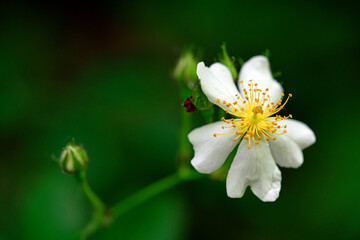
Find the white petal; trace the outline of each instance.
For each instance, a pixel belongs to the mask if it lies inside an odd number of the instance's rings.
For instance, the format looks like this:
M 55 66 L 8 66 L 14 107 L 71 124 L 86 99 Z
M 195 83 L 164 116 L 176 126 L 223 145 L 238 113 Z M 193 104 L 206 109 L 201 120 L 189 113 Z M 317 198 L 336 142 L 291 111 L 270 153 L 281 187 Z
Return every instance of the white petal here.
M 224 122 L 216 122 L 201 127 L 196 129 L 189 133 L 188 137 L 190 142 L 193 144 L 195 155 L 191 162 L 195 169 L 201 173 L 210 173 L 216 171 L 225 161 L 227 157 L 234 148 L 238 142 L 233 141 L 237 134 L 218 135 L 214 138 L 214 133 L 219 134 L 227 134 L 235 130 L 232 128 L 228 128 L 222 129 L 222 126 L 224 126 Z
M 269 62 L 267 58 L 263 56 L 255 56 L 251 58 L 251 59 L 244 63 L 239 74 L 239 90 L 243 93 L 240 82 L 241 79 L 243 82 L 243 86 L 248 89 L 249 80 L 253 80 L 253 83 L 258 83 L 258 88 L 264 91 L 267 87 L 269 90 L 270 100 L 275 103 L 279 100 L 283 91 L 282 86 L 274 79 L 273 79 L 271 71 Z
M 315 143 L 316 139 L 314 132 L 304 123 L 297 120 L 291 119 L 287 119 L 280 122 L 282 123 L 280 124 L 287 125 L 287 129 L 286 127 L 287 132 L 285 135 L 296 143 L 298 144 L 301 149 L 302 150 L 306 148 Z
M 215 63 L 210 66 L 210 68 L 206 67 L 204 63 L 200 62 L 197 66 L 197 74 L 200 80 L 201 87 L 203 91 L 208 98 L 213 104 L 220 105 L 216 102 L 217 98 L 221 100 L 221 102 L 226 101 L 231 103 L 237 101 L 236 94 L 239 94 L 233 79 L 230 71 L 227 67 L 220 63 Z
M 248 141 L 243 140 L 239 147 L 236 155 L 230 168 L 227 178 L 227 193 L 229 197 L 236 198 L 242 197 L 247 186 L 250 185 L 254 194 L 263 201 L 274 201 L 278 198 L 281 186 L 281 173 L 275 163 L 270 151 L 268 143 L 264 140 L 259 141 L 259 145 L 255 145 L 252 141 L 251 149 L 247 149 Z
M 270 147 L 271 152 L 276 162 L 279 166 L 284 167 L 297 168 L 302 165 L 303 161 L 303 155 L 301 150 L 299 146 L 285 134 L 284 135 L 276 136 L 276 140 L 271 140 L 269 141 Z

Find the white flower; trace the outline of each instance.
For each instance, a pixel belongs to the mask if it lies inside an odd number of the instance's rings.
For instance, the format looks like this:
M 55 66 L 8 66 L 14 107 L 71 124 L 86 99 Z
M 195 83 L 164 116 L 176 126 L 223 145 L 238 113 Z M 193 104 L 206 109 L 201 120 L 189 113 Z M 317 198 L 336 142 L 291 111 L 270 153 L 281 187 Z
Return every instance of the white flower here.
M 303 162 L 302 150 L 313 144 L 315 140 L 315 136 L 312 130 L 305 124 L 299 121 L 291 119 L 293 115 L 281 116 L 277 114 L 283 107 L 292 95 L 290 93 L 285 102 L 282 102 L 283 90 L 281 86 L 272 76 L 268 60 L 263 56 L 255 56 L 243 65 L 239 75 L 239 92 L 227 67 L 219 63 L 214 63 L 208 68 L 201 61 L 197 66 L 197 72 L 203 91 L 211 102 L 222 108 L 228 113 L 235 117 L 206 125 L 192 131 L 188 137 L 194 148 L 195 155 L 191 162 L 195 169 L 201 173 L 211 173 L 217 170 L 225 161 L 227 157 L 237 144 L 242 140 L 229 170 L 226 183 L 228 197 L 237 198 L 242 197 L 247 186 L 250 186 L 254 194 L 263 201 L 274 201 L 278 198 L 281 185 L 281 172 L 277 166 L 296 168 L 300 166 Z

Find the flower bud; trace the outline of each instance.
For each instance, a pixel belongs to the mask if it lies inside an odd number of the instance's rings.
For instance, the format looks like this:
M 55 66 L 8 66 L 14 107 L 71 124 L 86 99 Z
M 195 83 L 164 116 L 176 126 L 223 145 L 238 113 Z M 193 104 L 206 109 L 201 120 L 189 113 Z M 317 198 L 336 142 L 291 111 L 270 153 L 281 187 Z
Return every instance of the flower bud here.
M 192 48 L 188 48 L 184 50 L 179 59 L 174 70 L 174 78 L 180 82 L 184 82 L 191 90 L 197 82 L 198 78 L 196 74 L 197 60 L 194 55 Z
M 74 174 L 82 171 L 86 168 L 88 161 L 88 157 L 84 147 L 76 145 L 72 143 L 69 143 L 64 149 L 61 155 L 59 162 L 60 166 L 64 172 L 70 174 Z

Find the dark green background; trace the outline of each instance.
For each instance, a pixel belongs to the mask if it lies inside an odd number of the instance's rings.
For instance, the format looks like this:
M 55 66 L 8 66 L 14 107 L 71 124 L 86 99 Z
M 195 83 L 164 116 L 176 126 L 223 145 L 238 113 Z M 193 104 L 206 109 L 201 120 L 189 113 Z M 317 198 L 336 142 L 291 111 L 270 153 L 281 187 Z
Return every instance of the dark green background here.
M 0 239 L 66 239 L 85 225 L 91 214 L 91 208 L 72 178 L 63 174 L 51 159 L 51 154 L 59 154 L 65 143 L 74 137 L 87 148 L 89 156 L 88 177 L 95 191 L 110 205 L 140 188 L 175 171 L 175 159 L 181 107 L 176 83 L 171 78 L 171 72 L 183 46 L 193 44 L 201 50 L 207 65 L 212 63 L 220 50 L 219 45 L 225 40 L 230 54 L 245 60 L 270 48 L 272 71 L 281 71 L 285 90 L 294 94 L 284 113 L 292 113 L 295 118 L 305 122 L 313 129 L 317 137 L 317 144 L 304 151 L 305 163 L 300 169 L 282 169 L 283 179 L 280 197 L 275 203 L 263 203 L 248 190 L 242 199 L 231 199 L 226 196 L 225 182 L 204 180 L 188 183 L 155 198 L 123 216 L 110 228 L 99 232 L 93 239 L 314 239 L 355 239 L 360 237 L 359 176 L 360 168 L 359 149 L 359 20 L 357 8 L 348 1 L 185 1 L 175 2 L 102 2 L 97 5 L 83 4 L 47 3 L 25 4 L 3 3 L 1 7 L 0 50 L 0 162 Z M 204 124 L 196 111 L 194 127 Z

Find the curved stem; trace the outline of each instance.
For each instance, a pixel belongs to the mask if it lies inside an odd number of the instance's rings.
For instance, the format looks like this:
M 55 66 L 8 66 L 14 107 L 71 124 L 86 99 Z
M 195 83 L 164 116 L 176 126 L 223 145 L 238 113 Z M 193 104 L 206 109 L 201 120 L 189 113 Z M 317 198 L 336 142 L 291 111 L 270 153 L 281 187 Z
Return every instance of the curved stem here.
M 184 167 L 177 172 L 164 178 L 157 181 L 129 196 L 118 203 L 109 211 L 110 215 L 111 216 L 107 216 L 106 211 L 106 206 L 100 199 L 92 190 L 89 185 L 86 178 L 86 174 L 82 172 L 74 176 L 75 177 L 83 191 L 86 196 L 94 207 L 94 213 L 92 218 L 88 224 L 82 232 L 81 231 L 80 239 L 84 240 L 88 237 L 96 232 L 96 231 L 125 213 L 136 207 L 144 202 L 161 193 L 183 182 L 197 179 L 201 178 L 205 176 L 193 170 Z
M 75 175 L 75 177 L 85 195 L 88 199 L 92 205 L 94 209 L 93 217 L 92 218 L 81 234 L 81 239 L 86 239 L 89 235 L 93 234 L 96 230 L 104 225 L 104 220 L 106 207 L 105 205 L 101 200 L 93 191 L 90 187 L 87 180 L 85 172 L 79 172 L 81 173 Z

